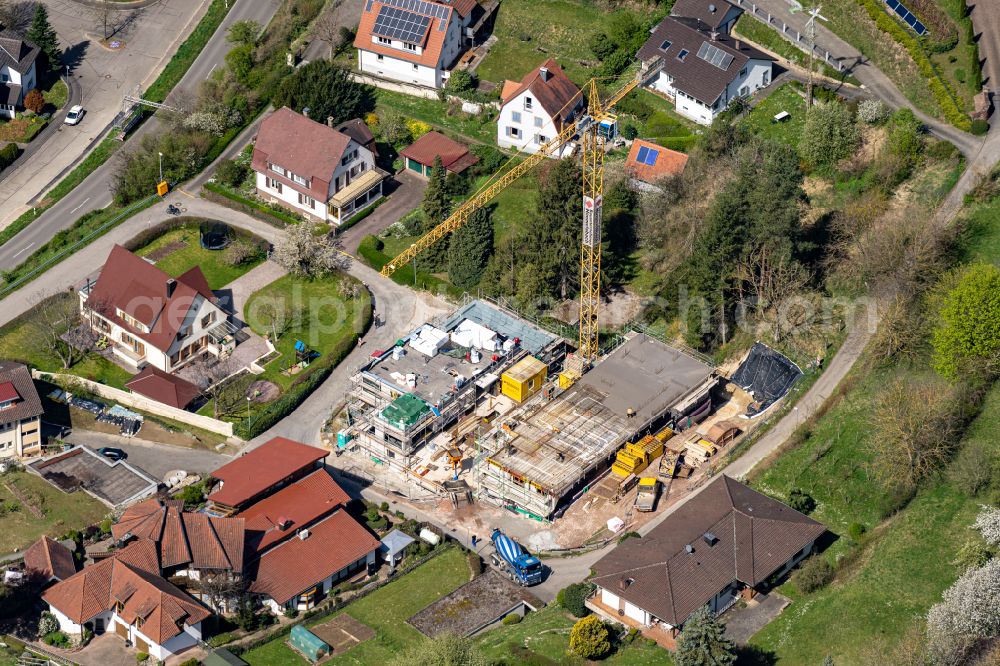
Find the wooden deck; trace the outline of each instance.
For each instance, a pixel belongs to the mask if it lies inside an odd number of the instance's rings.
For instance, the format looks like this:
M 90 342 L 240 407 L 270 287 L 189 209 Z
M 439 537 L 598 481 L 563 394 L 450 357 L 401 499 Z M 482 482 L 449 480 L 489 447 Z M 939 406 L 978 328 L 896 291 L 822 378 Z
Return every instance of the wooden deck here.
M 627 616 L 620 616 L 617 609 L 612 609 L 601 602 L 599 596 L 595 595 L 586 600 L 586 606 L 603 618 L 626 626 L 626 627 L 639 629 L 644 637 L 653 639 L 660 647 L 672 651 L 676 649 L 676 640 L 669 631 L 658 625 L 648 627 Z

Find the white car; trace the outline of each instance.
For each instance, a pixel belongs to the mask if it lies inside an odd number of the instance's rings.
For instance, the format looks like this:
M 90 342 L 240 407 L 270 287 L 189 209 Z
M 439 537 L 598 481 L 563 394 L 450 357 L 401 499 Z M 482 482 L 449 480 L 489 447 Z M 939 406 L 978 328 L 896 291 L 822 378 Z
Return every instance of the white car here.
M 80 121 L 85 113 L 84 108 L 80 105 L 75 105 L 70 109 L 65 118 L 64 123 L 68 125 L 77 125 Z

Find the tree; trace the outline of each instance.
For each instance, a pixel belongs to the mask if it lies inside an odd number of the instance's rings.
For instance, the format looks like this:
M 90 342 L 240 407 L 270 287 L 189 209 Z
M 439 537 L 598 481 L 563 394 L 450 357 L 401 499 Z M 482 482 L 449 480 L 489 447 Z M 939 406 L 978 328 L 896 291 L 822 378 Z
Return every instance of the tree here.
M 845 105 L 834 103 L 812 105 L 808 110 L 799 145 L 799 151 L 805 161 L 813 166 L 822 167 L 832 166 L 838 161 L 851 156 L 857 147 L 860 136 L 850 112 Z
M 456 94 L 476 89 L 476 82 L 474 76 L 467 70 L 454 70 L 451 74 L 446 84 L 446 89 L 450 92 L 456 93 Z
M 558 603 L 569 611 L 577 618 L 581 618 L 589 614 L 590 610 L 586 608 L 585 603 L 586 599 L 593 589 L 591 583 L 574 583 L 559 591 L 557 598 Z
M 78 301 L 74 295 L 59 295 L 48 298 L 36 296 L 33 310 L 35 314 L 32 341 L 60 361 L 63 369 L 68 369 L 74 365 L 93 349 L 97 338 L 81 315 Z M 88 307 L 94 308 L 94 304 L 88 303 Z
M 45 100 L 43 94 L 36 88 L 28 92 L 24 99 L 24 107 L 29 110 L 37 114 L 41 113 L 45 105 Z
M 51 613 L 46 611 L 41 613 L 38 624 L 38 636 L 43 637 L 46 635 L 59 630 L 59 623 L 56 617 Z
M 931 608 L 927 616 L 927 632 L 930 651 L 937 663 L 957 663 L 977 642 L 1000 637 L 1000 559 L 992 559 L 982 567 L 970 569 L 942 594 L 942 601 Z
M 869 449 L 873 455 L 873 470 L 876 477 L 888 486 L 913 487 L 917 482 L 942 468 L 954 450 L 958 433 L 959 413 L 959 392 L 939 380 L 916 380 L 909 378 L 896 378 L 887 384 L 878 399 L 872 417 L 872 434 L 867 439 Z
M 314 236 L 312 232 L 312 225 L 307 222 L 288 226 L 275 245 L 272 257 L 274 261 L 295 275 L 317 277 L 347 266 L 346 259 L 338 250 L 325 239 Z
M 732 642 L 724 636 L 724 627 L 707 607 L 702 607 L 691 614 L 685 622 L 676 648 L 675 659 L 677 666 L 730 666 L 736 663 L 735 647 Z
M 974 523 L 973 527 L 980 532 L 985 542 L 991 546 L 1000 548 L 1000 507 L 983 506 Z
M 450 280 L 455 286 L 465 289 L 471 288 L 478 284 L 487 265 L 493 249 L 493 226 L 490 209 L 481 208 L 474 211 L 467 223 L 452 234 L 449 250 L 449 264 L 448 271 Z
M 992 378 L 1000 368 L 1000 269 L 993 265 L 980 263 L 966 267 L 959 272 L 954 286 L 941 298 L 937 311 L 936 324 L 932 332 L 933 364 L 936 371 L 945 378 L 953 380 L 964 374 L 974 374 L 984 378 Z
M 522 249 L 539 270 L 539 277 L 549 284 L 544 295 L 556 295 L 563 300 L 572 296 L 578 287 L 580 250 L 582 203 L 581 199 L 582 175 L 579 166 L 571 158 L 557 161 L 551 168 L 538 189 L 536 208 L 540 223 L 534 227 L 536 232 L 526 238 L 526 246 Z
M 335 124 L 354 118 L 361 118 L 375 108 L 374 87 L 356 82 L 351 78 L 349 71 L 327 60 L 317 60 L 299 68 L 291 75 L 284 78 L 278 87 L 272 102 L 275 107 L 287 106 L 301 113 L 304 108 L 309 108 L 309 116 L 321 122 L 325 122 L 331 116 Z
M 440 155 L 435 157 L 421 207 L 424 214 L 425 226 L 425 231 L 429 231 L 445 220 L 451 210 L 451 202 L 448 192 L 446 181 L 446 172 L 443 167 Z
M 422 641 L 409 649 L 393 657 L 386 666 L 411 666 L 416 663 L 425 666 L 489 666 L 490 662 L 471 639 L 459 637 L 451 634 L 446 634 L 436 638 Z
M 237 45 L 247 45 L 251 46 L 255 45 L 258 38 L 262 31 L 261 25 L 257 22 L 253 20 L 242 20 L 236 22 L 231 25 L 227 33 L 227 42 Z
M 570 650 L 575 654 L 586 659 L 598 659 L 606 655 L 611 649 L 609 632 L 602 620 L 595 615 L 589 615 L 575 622 L 570 634 Z
M 27 34 L 27 39 L 37 45 L 46 56 L 50 67 L 54 68 L 60 66 L 61 52 L 57 35 L 49 20 L 47 9 L 44 3 L 38 2 L 36 6 L 34 16 Z

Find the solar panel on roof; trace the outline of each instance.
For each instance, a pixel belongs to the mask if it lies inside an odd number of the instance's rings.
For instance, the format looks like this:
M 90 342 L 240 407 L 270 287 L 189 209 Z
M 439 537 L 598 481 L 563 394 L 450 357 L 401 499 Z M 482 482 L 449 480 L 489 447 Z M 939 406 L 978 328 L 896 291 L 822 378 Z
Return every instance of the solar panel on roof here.
M 419 14 L 436 18 L 444 18 L 448 15 L 449 7 L 447 6 L 422 0 L 380 0 L 383 5 L 387 5 Z
M 408 11 L 393 7 L 384 6 L 381 7 L 374 26 L 372 32 L 377 35 L 410 43 L 421 43 L 431 20 L 429 16 L 424 16 Z
M 715 46 L 707 42 L 703 42 L 697 53 L 698 57 L 718 68 L 726 71 L 734 58 L 734 56 Z
M 649 152 L 649 148 L 645 146 L 640 146 L 636 159 L 636 163 L 645 164 Z
M 659 154 L 659 151 L 655 149 L 648 149 L 648 151 L 644 163 L 651 166 L 655 164 Z

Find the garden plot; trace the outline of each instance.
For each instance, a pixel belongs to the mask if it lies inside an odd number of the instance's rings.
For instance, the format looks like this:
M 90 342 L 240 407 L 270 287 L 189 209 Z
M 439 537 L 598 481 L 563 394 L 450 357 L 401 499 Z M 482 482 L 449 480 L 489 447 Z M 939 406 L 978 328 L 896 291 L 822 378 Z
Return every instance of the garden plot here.
M 321 639 L 331 647 L 331 656 L 337 656 L 349 650 L 359 644 L 372 639 L 376 635 L 374 630 L 349 615 L 345 613 L 339 615 L 328 621 L 310 628 L 310 631 Z

